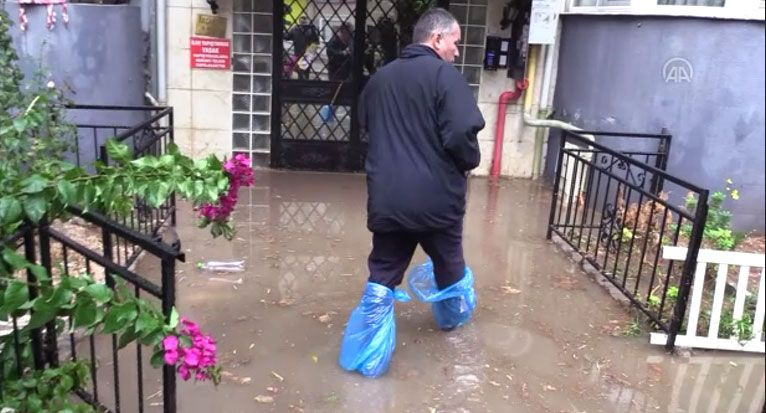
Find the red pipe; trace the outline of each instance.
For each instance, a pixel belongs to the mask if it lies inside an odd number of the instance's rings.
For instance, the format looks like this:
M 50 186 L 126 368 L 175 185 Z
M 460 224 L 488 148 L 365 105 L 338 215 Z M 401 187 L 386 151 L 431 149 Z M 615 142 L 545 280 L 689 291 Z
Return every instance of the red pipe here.
M 500 174 L 505 121 L 505 116 L 506 106 L 508 102 L 519 99 L 528 85 L 528 79 L 523 79 L 525 80 L 516 81 L 515 86 L 515 90 L 503 92 L 499 97 L 495 136 L 493 156 L 492 161 L 490 175 L 493 178 L 498 178 Z

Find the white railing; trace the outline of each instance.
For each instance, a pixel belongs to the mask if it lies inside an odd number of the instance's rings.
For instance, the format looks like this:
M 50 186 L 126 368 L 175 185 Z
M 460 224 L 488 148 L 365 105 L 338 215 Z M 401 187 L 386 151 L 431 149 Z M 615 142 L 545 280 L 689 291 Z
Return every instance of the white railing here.
M 675 346 L 750 352 L 766 353 L 766 345 L 762 338 L 766 303 L 764 296 L 764 270 L 766 255 L 701 249 L 699 255 L 693 282 L 689 308 L 687 312 L 688 320 L 684 334 L 676 337 Z M 732 288 L 728 281 L 729 267 L 739 267 L 737 279 L 734 286 L 735 292 L 733 307 L 730 319 L 724 311 L 724 301 L 727 288 Z M 717 272 L 712 293 L 712 302 L 708 311 L 707 301 L 703 302 L 703 297 L 709 297 L 710 292 L 705 284 L 705 276 L 708 265 L 717 265 Z M 687 249 L 680 247 L 663 247 L 663 259 L 683 261 L 686 257 Z M 701 318 L 706 315 L 710 314 L 707 335 L 697 335 L 698 326 Z M 665 333 L 652 333 L 650 339 L 651 344 L 664 345 L 668 339 Z M 722 326 L 722 320 L 726 320 L 733 332 L 729 338 L 719 338 L 719 332 Z M 757 285 L 757 291 L 749 291 L 748 286 L 753 268 L 760 272 L 753 284 Z M 750 308 L 746 309 L 746 302 L 753 299 L 757 301 L 754 311 Z

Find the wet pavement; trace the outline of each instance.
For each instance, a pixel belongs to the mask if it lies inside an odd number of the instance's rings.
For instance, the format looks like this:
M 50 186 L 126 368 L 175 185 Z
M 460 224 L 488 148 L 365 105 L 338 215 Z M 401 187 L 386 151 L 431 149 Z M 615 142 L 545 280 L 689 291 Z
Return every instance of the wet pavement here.
M 544 237 L 550 196 L 542 184 L 524 180 L 502 181 L 497 187 L 482 179 L 471 180 L 465 228 L 465 255 L 476 276 L 478 307 L 471 324 L 447 334 L 435 329 L 429 306 L 415 301 L 396 304 L 397 346 L 389 372 L 383 378 L 369 379 L 342 371 L 337 364 L 338 348 L 348 314 L 357 303 L 366 282 L 366 259 L 372 239 L 365 226 L 366 194 L 364 176 L 356 175 L 257 171 L 255 188 L 243 189 L 235 216 L 238 232 L 235 241 L 211 240 L 207 231 L 197 229 L 188 205 L 179 212 L 179 232 L 188 262 L 179 266 L 177 298 L 180 312 L 201 323 L 202 328 L 218 338 L 220 359 L 227 373 L 218 389 L 209 384 L 178 383 L 179 412 L 483 412 L 760 412 L 764 397 L 764 357 L 718 352 L 697 352 L 689 358 L 666 355 L 661 347 L 648 345 L 648 332 L 632 337 L 619 334 L 630 330 L 631 313 L 612 298 Z M 195 261 L 245 259 L 245 272 L 214 274 L 195 269 Z M 424 261 L 420 249 L 412 265 Z

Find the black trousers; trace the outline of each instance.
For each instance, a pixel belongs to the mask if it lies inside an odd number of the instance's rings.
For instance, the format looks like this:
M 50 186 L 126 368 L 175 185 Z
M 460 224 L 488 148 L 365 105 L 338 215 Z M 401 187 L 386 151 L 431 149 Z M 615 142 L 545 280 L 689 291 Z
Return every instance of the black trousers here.
M 433 262 L 435 278 L 438 288 L 443 289 L 463 279 L 465 266 L 462 243 L 462 222 L 453 227 L 444 230 L 421 233 L 405 232 L 373 233 L 373 247 L 368 260 L 370 274 L 369 281 L 383 285 L 392 289 L 401 283 L 417 246 L 420 245 Z

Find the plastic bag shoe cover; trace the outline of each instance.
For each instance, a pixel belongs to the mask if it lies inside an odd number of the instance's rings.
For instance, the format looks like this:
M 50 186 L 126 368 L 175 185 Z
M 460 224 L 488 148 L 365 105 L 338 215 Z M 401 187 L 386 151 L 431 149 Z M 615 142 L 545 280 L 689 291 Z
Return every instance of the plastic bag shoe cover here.
M 476 296 L 474 288 L 474 277 L 470 268 L 466 266 L 463 278 L 456 283 L 442 290 L 438 289 L 433 271 L 433 265 L 430 260 L 425 263 L 417 266 L 413 269 L 408 278 L 408 283 L 411 291 L 420 301 L 432 303 L 432 310 L 436 323 L 440 329 L 449 331 L 467 323 L 470 319 L 476 306 Z
M 407 302 L 411 298 L 403 291 L 394 292 L 387 287 L 379 284 L 368 282 L 366 288 L 358 306 L 354 309 L 349 318 L 341 345 L 339 363 L 342 368 L 349 371 L 357 371 L 366 377 L 378 377 L 387 371 L 395 347 L 396 331 L 394 315 L 394 300 Z

